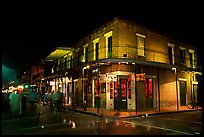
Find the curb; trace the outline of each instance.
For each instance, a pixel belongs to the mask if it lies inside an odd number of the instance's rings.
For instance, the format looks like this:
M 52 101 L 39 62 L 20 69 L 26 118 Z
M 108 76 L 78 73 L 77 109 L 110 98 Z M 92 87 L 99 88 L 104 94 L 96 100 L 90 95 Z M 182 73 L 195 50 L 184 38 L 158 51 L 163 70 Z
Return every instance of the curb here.
M 183 110 L 175 111 L 161 112 L 152 113 L 148 114 L 148 116 L 157 115 L 166 114 L 175 113 L 186 112 L 199 111 L 203 111 L 201 110 L 196 109 L 198 110 L 195 109 L 193 110 L 194 109 L 190 110 Z M 121 118 L 125 118 L 138 117 L 142 117 L 142 116 L 146 117 L 146 114 L 138 114 L 134 116 L 133 116 L 119 117 Z
M 106 116 L 104 115 L 99 113 L 95 113 L 87 111 L 80 110 L 74 109 L 75 112 L 80 112 L 81 113 L 88 114 L 101 117 L 108 117 Z M 109 117 L 111 116 L 107 116 Z
M 121 118 L 125 118 L 140 117 L 144 117 L 142 116 L 146 117 L 146 116 L 145 112 L 144 114 L 138 114 L 134 116 L 120 116 L 118 115 L 110 116 L 99 113 L 95 113 L 87 111 L 80 110 L 74 109 L 75 112 L 80 112 L 81 113 L 88 114 L 101 117 L 107 117 L 114 118 L 112 117 L 116 118 L 114 117 Z M 175 111 L 161 112 L 151 113 L 147 115 L 149 116 L 155 115 L 166 114 L 174 113 L 187 112 L 198 111 L 202 111 L 202 109 L 191 109 L 187 110 L 183 110 Z

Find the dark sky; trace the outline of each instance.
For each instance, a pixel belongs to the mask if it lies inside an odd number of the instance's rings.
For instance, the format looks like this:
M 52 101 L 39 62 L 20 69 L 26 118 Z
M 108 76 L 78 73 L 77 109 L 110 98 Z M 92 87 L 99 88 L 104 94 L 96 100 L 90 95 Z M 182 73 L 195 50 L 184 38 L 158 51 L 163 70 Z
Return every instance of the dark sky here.
M 2 61 L 3 64 L 16 70 L 21 71 L 25 64 L 34 62 L 48 55 L 49 52 L 54 48 L 63 44 L 70 45 L 81 37 L 98 27 L 113 17 L 120 16 L 131 19 L 148 26 L 153 27 L 158 30 L 180 39 L 194 44 L 201 45 L 201 34 L 203 30 L 203 12 L 201 6 L 203 4 L 136 4 L 101 4 L 103 5 L 95 4 L 35 4 L 27 3 L 29 4 L 4 4 L 3 9 L 3 38 Z

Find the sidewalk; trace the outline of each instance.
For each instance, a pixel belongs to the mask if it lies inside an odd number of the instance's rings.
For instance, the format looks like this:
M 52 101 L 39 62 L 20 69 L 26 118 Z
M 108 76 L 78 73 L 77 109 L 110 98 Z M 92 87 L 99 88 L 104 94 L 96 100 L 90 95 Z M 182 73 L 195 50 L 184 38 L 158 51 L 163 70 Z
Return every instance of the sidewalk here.
M 119 110 L 113 110 L 102 108 L 87 108 L 85 112 L 82 107 L 75 107 L 74 110 L 76 112 L 98 116 L 103 117 L 109 117 L 120 118 L 137 117 L 141 117 L 146 116 L 163 114 L 170 113 L 174 113 L 186 111 L 202 111 L 202 106 L 197 109 L 190 109 L 186 107 L 188 106 L 180 106 L 178 111 L 175 106 L 173 107 L 161 107 L 160 110 L 160 112 L 158 108 L 153 109 L 139 110 L 138 108 L 137 112 L 137 114 L 135 110 L 123 110 L 117 111 Z M 28 107 L 27 106 L 27 110 L 22 113 L 23 117 L 32 116 L 37 116 L 39 112 L 51 114 L 52 112 L 49 105 L 41 106 L 43 105 L 38 105 L 35 110 Z M 2 117 L 2 119 L 8 119 L 13 118 L 10 111 L 6 111 L 8 112 L 3 112 Z M 70 106 L 69 106 L 66 104 L 63 111 L 62 110 L 63 114 L 66 114 L 67 111 L 72 111 Z
M 188 111 L 202 111 L 202 106 L 197 109 L 190 109 L 186 106 L 180 106 L 178 111 L 176 107 L 164 107 L 160 108 L 160 112 L 158 108 L 154 109 L 139 110 L 138 109 L 137 114 L 135 110 L 119 110 L 121 111 L 107 109 L 103 108 L 87 108 L 85 112 L 82 108 L 76 108 L 75 106 L 74 111 L 75 111 L 87 114 L 98 115 L 96 116 L 111 117 L 127 118 L 130 117 L 140 117 L 154 115 L 169 113 L 174 113 Z M 67 108 L 69 108 L 68 106 Z

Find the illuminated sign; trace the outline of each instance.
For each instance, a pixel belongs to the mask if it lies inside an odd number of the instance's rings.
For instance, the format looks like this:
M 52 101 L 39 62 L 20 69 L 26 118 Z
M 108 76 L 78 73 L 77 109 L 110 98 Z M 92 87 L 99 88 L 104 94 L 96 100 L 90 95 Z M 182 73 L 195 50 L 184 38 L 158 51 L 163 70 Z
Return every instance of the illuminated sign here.
M 22 91 L 23 90 L 23 86 L 19 85 L 18 87 L 18 91 Z
M 50 85 L 55 85 L 55 81 L 50 81 Z M 56 82 L 56 85 L 58 85 L 58 82 Z
M 142 74 L 136 74 L 136 80 L 139 81 L 144 81 L 146 78 L 145 73 L 140 73 Z

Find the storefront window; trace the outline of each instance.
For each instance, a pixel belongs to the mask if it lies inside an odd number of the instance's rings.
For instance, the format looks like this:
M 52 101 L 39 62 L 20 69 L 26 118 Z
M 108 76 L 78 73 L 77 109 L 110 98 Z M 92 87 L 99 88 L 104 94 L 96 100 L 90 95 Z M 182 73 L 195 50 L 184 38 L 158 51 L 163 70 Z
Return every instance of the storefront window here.
M 99 97 L 99 81 L 97 80 L 95 80 L 95 97 Z
M 106 93 L 106 83 L 101 83 L 101 93 Z
M 110 81 L 110 99 L 113 99 L 113 89 L 114 91 L 113 86 L 113 81 Z
M 114 83 L 114 98 L 118 98 L 118 82 L 116 80 Z
M 143 82 L 145 82 L 145 96 L 151 99 L 152 97 L 152 79 L 147 79 Z
M 128 81 L 124 79 L 122 80 L 121 81 L 121 86 L 122 96 L 122 100 L 126 100 L 126 93 L 127 85 L 126 81 Z
M 131 75 L 129 75 L 128 78 L 128 99 L 131 99 Z

